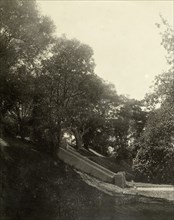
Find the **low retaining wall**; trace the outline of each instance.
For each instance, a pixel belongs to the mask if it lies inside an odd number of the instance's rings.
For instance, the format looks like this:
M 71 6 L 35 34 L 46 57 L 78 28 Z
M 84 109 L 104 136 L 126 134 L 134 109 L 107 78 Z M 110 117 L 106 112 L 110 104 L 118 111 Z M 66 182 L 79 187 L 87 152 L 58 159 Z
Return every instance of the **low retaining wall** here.
M 68 150 L 61 148 L 60 148 L 58 152 L 58 157 L 66 163 L 72 166 L 81 171 L 91 175 L 103 181 L 107 182 L 112 183 L 120 187 L 124 188 L 126 185 L 125 177 L 125 173 L 123 172 L 121 172 L 115 173 L 101 166 L 85 157 L 74 151 L 70 149 Z

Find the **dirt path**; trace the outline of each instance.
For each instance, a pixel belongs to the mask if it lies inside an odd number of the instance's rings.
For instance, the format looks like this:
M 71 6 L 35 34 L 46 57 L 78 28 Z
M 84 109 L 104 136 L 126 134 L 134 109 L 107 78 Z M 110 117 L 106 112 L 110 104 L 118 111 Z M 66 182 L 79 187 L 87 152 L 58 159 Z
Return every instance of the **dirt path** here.
M 158 185 L 152 184 L 136 183 L 132 183 L 128 182 L 128 187 L 123 189 L 119 187 L 109 183 L 103 182 L 99 180 L 84 173 L 80 172 L 76 170 L 76 171 L 81 177 L 83 181 L 87 183 L 87 184 L 96 188 L 103 192 L 107 193 L 108 195 L 112 195 L 112 196 L 120 194 L 129 195 L 136 195 L 143 196 L 147 197 L 152 198 L 164 199 L 170 201 L 174 201 L 174 186 L 170 185 Z

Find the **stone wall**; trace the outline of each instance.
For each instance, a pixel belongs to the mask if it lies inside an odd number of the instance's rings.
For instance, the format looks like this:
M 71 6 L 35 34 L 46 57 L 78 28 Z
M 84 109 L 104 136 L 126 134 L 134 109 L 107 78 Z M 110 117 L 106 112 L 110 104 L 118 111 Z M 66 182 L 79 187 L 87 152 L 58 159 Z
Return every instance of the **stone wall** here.
M 65 162 L 66 163 L 81 171 L 91 175 L 103 181 L 111 183 L 123 188 L 126 186 L 125 176 L 124 172 L 115 173 L 107 169 L 92 161 L 78 153 L 70 149 L 66 149 L 60 148 L 58 154 L 59 158 Z

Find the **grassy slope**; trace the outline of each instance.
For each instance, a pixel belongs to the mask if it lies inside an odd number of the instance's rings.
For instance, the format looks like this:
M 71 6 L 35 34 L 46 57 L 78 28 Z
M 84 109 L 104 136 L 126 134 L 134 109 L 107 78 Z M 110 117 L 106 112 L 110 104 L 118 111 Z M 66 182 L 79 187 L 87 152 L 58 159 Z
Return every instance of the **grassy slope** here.
M 149 219 L 149 215 L 155 217 L 152 219 L 158 219 L 159 214 L 169 220 L 174 214 L 171 207 L 167 206 L 156 205 L 149 208 L 148 205 L 132 204 L 125 207 L 118 204 L 119 199 L 107 195 L 88 185 L 81 180 L 80 176 L 73 171 L 70 167 L 66 167 L 62 162 L 58 161 L 56 166 L 50 157 L 33 149 L 32 145 L 22 143 L 22 142 L 7 139 L 9 146 L 1 150 L 0 165 L 0 184 L 1 188 L 0 213 L 1 220 L 5 219 L 16 220 L 97 220 L 114 220 L 116 215 L 121 220 L 129 219 L 127 220 Z M 123 199 L 121 204 L 124 204 Z M 159 211 L 154 211 L 154 209 Z
M 116 160 L 114 158 L 106 157 L 99 157 L 88 151 L 84 149 L 82 149 L 78 152 L 80 153 L 84 156 L 85 156 L 89 159 L 96 163 L 97 163 L 102 166 L 106 168 L 107 169 L 111 170 L 111 171 L 116 173 L 121 171 L 125 171 L 126 175 L 126 179 L 129 181 L 130 181 L 135 178 L 134 177 L 134 176 L 130 165 L 127 164 L 123 161 L 119 162 L 121 163 L 116 163 Z
M 95 205 L 96 199 L 102 197 L 102 193 L 84 183 L 76 173 L 71 168 L 67 167 L 59 161 L 56 166 L 54 164 L 51 158 L 32 149 L 30 145 L 21 143 L 20 141 L 14 142 L 8 140 L 8 143 L 11 142 L 9 147 L 6 147 L 5 152 L 7 158 L 5 160 L 3 155 L 1 155 L 1 160 L 0 164 L 1 170 L 1 189 L 3 194 L 1 198 L 1 220 L 2 216 L 8 217 L 19 220 L 22 219 L 63 219 L 74 219 L 79 215 L 79 211 L 85 212 L 85 207 L 92 207 Z M 85 193 L 89 197 L 85 200 Z M 90 195 L 87 194 L 90 188 Z

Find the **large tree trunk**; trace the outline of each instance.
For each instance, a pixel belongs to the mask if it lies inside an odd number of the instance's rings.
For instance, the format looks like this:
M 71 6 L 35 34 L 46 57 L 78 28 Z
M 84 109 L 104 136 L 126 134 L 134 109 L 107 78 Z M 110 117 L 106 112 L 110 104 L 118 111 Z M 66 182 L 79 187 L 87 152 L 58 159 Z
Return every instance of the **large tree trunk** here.
M 78 150 L 82 148 L 83 143 L 82 139 L 83 135 L 81 132 L 79 132 L 77 128 L 73 128 L 72 130 L 75 137 L 76 142 L 76 146 Z
M 57 159 L 57 156 L 58 150 L 61 146 L 61 126 L 57 126 L 54 131 L 53 130 L 51 134 L 52 138 L 52 146 L 53 144 L 52 149 L 52 154 L 53 158 Z
M 4 137 L 3 136 L 3 117 L 0 111 L 0 138 Z
M 18 123 L 19 127 L 19 133 L 21 137 L 22 140 L 26 139 L 25 138 L 25 132 L 24 128 L 25 130 L 24 126 L 25 127 L 24 123 L 22 119 L 19 119 Z

